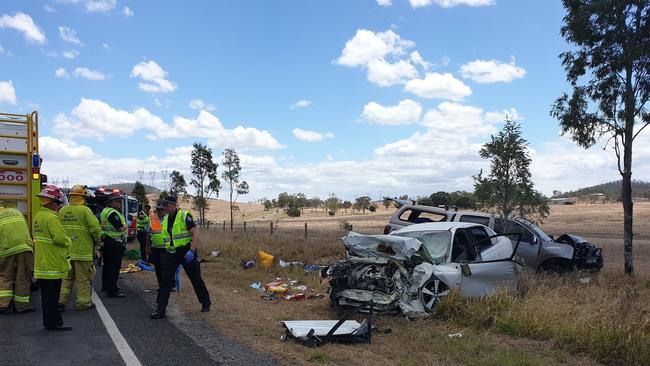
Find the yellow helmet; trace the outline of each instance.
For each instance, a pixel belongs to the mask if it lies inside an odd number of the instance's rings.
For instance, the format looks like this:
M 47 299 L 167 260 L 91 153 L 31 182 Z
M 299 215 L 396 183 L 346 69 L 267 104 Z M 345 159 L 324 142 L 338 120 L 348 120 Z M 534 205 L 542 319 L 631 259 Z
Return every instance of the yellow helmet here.
M 72 187 L 69 192 L 69 195 L 75 195 L 87 197 L 90 195 L 86 187 L 81 185 L 76 185 Z

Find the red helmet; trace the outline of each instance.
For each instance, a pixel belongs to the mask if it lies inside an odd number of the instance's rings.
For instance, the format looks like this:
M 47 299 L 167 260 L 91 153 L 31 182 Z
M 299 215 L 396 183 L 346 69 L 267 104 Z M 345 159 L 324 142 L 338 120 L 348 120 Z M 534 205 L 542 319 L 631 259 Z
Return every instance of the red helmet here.
M 42 197 L 51 199 L 59 203 L 63 203 L 64 199 L 63 195 L 60 190 L 56 186 L 52 185 L 49 185 L 42 189 L 42 190 L 38 195 L 38 197 Z

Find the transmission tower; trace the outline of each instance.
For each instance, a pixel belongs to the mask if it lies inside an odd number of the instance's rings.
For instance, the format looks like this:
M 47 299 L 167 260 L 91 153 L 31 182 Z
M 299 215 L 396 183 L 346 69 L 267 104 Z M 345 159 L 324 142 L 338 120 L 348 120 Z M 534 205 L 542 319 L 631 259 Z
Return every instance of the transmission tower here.
M 144 173 L 145 173 L 144 169 L 139 169 L 137 173 L 138 173 L 139 181 L 140 182 L 142 183 L 144 178 Z
M 62 188 L 67 189 L 69 184 L 69 177 L 64 178 L 66 179 L 62 179 L 61 185 L 62 183 Z
M 150 170 L 149 173 L 149 179 L 150 186 L 155 187 L 154 184 L 154 183 L 156 179 L 156 171 L 154 170 Z
M 162 170 L 160 172 L 162 176 L 162 180 L 161 185 L 162 183 L 161 189 L 164 190 L 168 190 L 169 181 L 169 177 L 168 170 L 166 169 Z

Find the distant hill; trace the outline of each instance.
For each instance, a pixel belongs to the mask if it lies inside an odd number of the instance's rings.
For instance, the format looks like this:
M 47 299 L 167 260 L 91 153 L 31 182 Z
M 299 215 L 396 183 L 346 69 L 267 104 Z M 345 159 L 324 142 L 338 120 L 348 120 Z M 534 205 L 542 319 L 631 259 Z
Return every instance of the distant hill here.
M 132 193 L 133 189 L 135 183 L 116 183 L 112 184 L 100 185 L 109 188 L 118 189 L 128 193 Z M 154 187 L 144 184 L 145 190 L 147 194 L 158 193 L 162 191 Z
M 607 196 L 611 200 L 617 200 L 621 195 L 622 180 L 618 180 L 580 189 L 573 191 L 565 192 L 554 197 L 568 197 L 583 196 L 596 193 L 601 193 Z M 632 187 L 633 197 L 641 197 L 650 198 L 650 182 L 647 182 L 634 180 L 632 183 Z

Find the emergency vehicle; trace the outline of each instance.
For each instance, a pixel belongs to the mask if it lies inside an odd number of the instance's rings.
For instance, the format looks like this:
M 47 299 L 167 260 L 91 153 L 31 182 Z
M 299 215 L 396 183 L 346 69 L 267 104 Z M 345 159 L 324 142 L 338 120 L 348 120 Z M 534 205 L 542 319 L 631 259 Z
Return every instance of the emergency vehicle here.
M 6 202 L 8 207 L 16 208 L 24 214 L 31 229 L 33 219 L 40 206 L 37 196 L 41 189 L 41 183 L 46 183 L 46 177 L 40 174 L 42 160 L 39 154 L 38 127 L 38 113 L 34 112 L 24 115 L 20 114 L 0 113 L 0 200 Z

